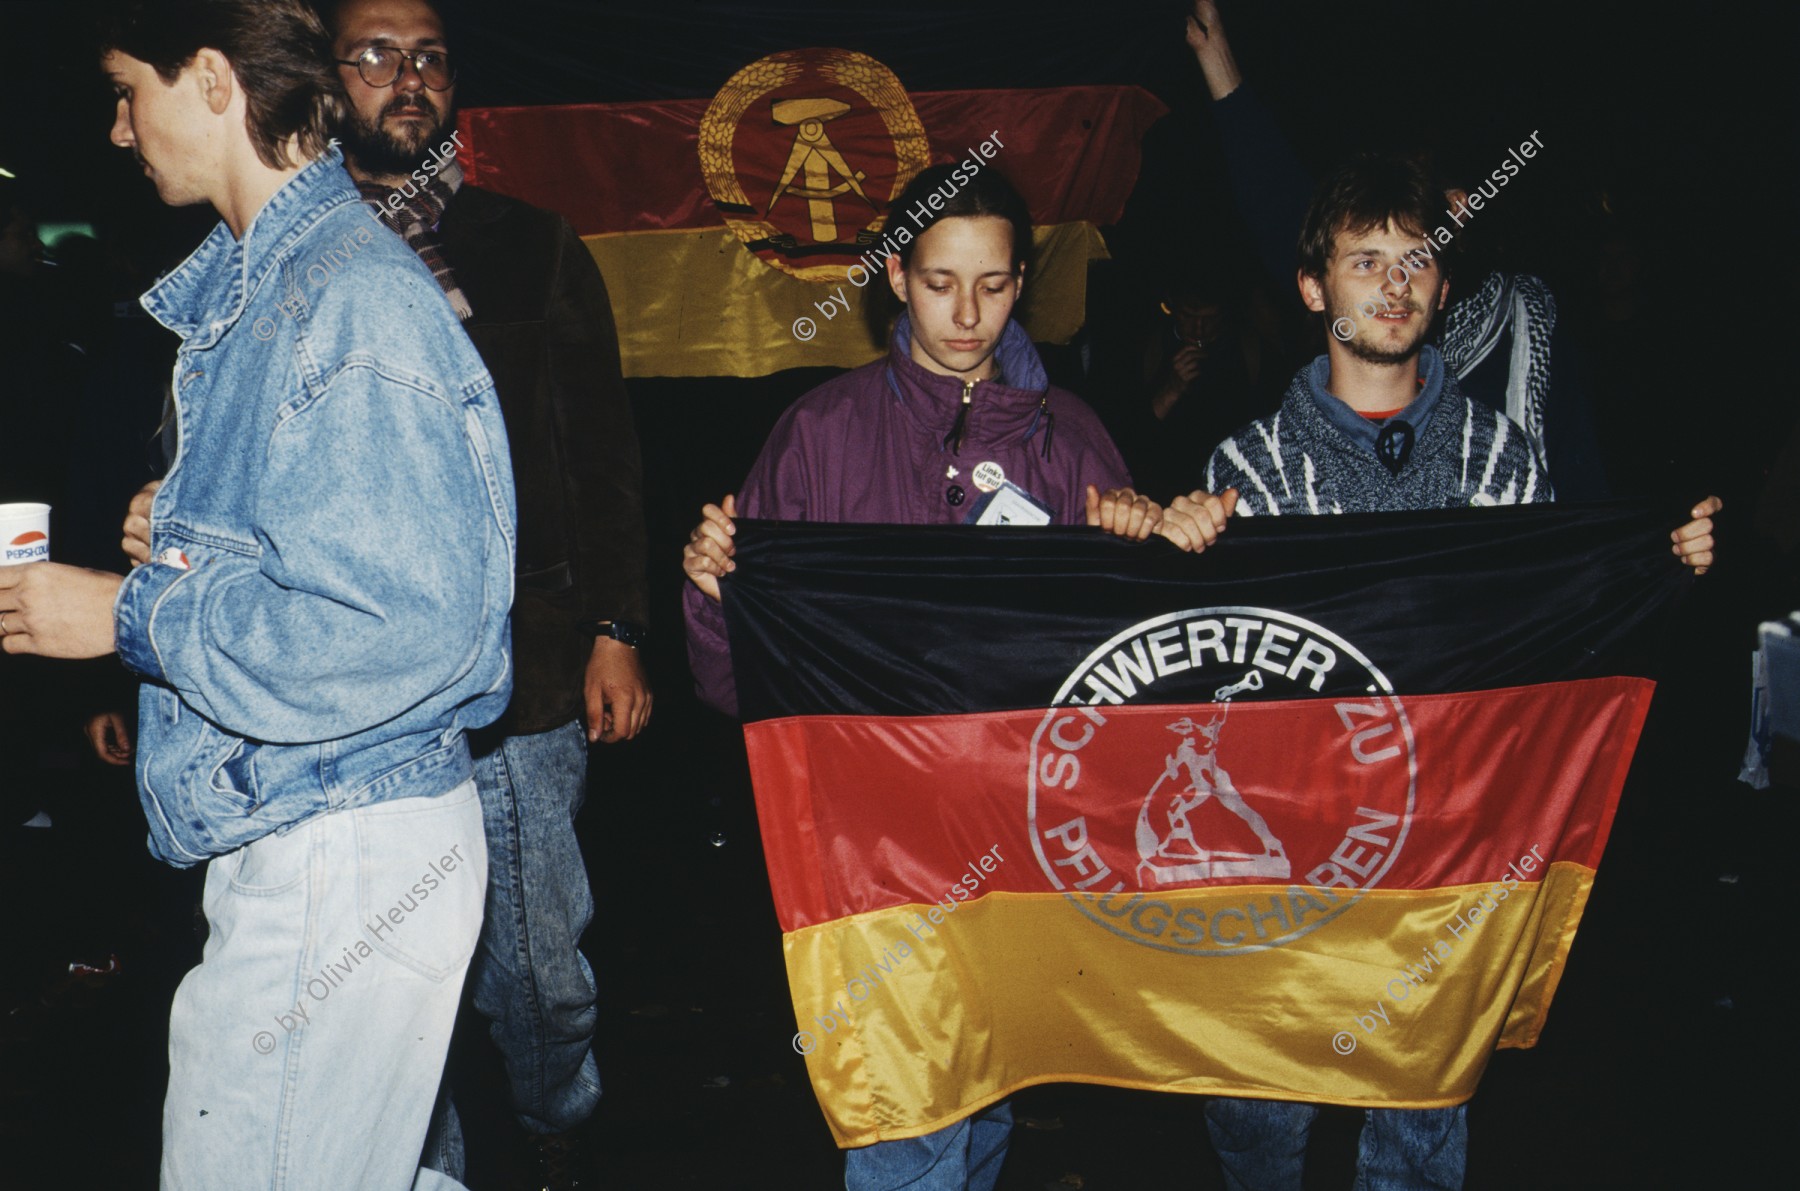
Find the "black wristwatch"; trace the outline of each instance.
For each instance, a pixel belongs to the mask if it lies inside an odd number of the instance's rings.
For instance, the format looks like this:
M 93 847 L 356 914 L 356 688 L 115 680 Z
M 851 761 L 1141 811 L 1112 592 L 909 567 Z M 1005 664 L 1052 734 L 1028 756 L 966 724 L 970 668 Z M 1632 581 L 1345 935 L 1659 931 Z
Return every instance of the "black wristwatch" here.
M 648 636 L 648 630 L 644 627 L 628 620 L 615 619 L 611 620 L 589 622 L 581 627 L 597 637 L 609 637 L 635 649 L 642 647 Z

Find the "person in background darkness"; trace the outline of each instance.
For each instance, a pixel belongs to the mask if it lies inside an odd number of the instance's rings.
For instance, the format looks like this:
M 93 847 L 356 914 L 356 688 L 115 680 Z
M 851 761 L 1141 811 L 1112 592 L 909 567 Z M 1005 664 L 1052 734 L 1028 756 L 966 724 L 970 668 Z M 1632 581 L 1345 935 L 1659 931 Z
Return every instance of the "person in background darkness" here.
M 1232 283 L 1187 273 L 1165 289 L 1157 335 L 1145 351 L 1141 367 L 1142 395 L 1120 440 L 1138 488 L 1151 492 L 1181 491 L 1192 481 L 1195 461 L 1206 457 L 1231 431 L 1273 409 L 1279 394 L 1268 391 L 1274 372 L 1264 340 L 1255 329 L 1247 293 Z
M 39 238 L 36 218 L 19 181 L 0 177 L 0 361 L 6 372 L 0 387 L 0 417 L 5 443 L 30 445 L 30 449 L 8 449 L 0 466 L 0 503 L 31 501 L 62 508 L 64 476 L 61 469 L 71 440 L 66 394 L 80 379 L 79 354 L 67 340 L 67 328 L 59 324 L 44 244 Z
M 66 859 L 75 854 L 66 779 L 58 771 L 57 747 L 74 741 L 65 725 L 73 713 L 74 684 L 67 668 L 20 657 L 0 666 L 0 753 L 6 772 L 0 779 L 0 859 L 50 882 L 30 892 L 61 908 L 57 914 L 21 914 L 12 958 L 0 980 L 0 1011 L 41 1004 L 72 967 L 110 969 L 108 948 L 92 935 L 95 893 Z M 68 395 L 82 383 L 81 356 L 68 342 L 54 300 L 46 251 L 23 183 L 0 177 L 0 404 L 0 503 L 44 503 L 52 506 L 51 547 L 60 554 L 69 488 L 64 464 L 73 443 L 75 424 Z

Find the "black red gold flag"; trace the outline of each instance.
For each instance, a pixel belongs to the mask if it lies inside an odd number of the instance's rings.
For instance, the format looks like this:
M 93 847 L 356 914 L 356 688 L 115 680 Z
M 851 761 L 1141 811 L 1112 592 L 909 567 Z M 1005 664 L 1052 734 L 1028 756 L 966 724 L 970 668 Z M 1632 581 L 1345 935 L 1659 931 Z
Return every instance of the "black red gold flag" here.
M 925 1134 L 1033 1083 L 1062 1081 L 1367 1106 L 1434 1107 L 1467 1100 L 1496 1046 L 1531 1047 L 1541 1031 L 1598 866 L 1649 700 L 1659 632 L 1687 574 L 1667 551 L 1670 518 L 1638 506 L 1548 507 L 1240 521 L 1201 556 L 1079 531 L 741 523 L 725 604 L 759 814 L 803 1049 L 822 1107 L 841 1146 Z

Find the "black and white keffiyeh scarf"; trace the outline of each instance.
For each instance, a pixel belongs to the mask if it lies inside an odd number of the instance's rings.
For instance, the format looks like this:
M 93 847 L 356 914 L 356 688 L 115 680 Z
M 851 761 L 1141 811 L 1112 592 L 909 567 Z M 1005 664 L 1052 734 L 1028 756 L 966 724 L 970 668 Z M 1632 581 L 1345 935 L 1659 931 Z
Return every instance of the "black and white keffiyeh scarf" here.
M 1546 405 L 1550 386 L 1551 340 L 1556 318 L 1556 301 L 1546 285 L 1534 275 L 1491 273 L 1476 293 L 1452 306 L 1446 315 L 1441 351 L 1447 365 L 1459 379 L 1465 378 L 1493 352 L 1510 323 L 1513 329 L 1504 414 L 1529 434 L 1537 448 L 1540 467 L 1547 467 L 1547 449 L 1544 441 Z
M 447 261 L 443 257 L 435 232 L 444 212 L 463 180 L 462 170 L 454 160 L 445 160 L 436 176 L 419 185 L 410 180 L 398 188 L 390 188 L 370 181 L 358 181 L 358 189 L 378 215 L 387 221 L 431 270 L 459 318 L 466 319 L 472 314 L 472 307 L 460 288 Z M 398 207 L 391 206 L 394 197 L 401 199 Z

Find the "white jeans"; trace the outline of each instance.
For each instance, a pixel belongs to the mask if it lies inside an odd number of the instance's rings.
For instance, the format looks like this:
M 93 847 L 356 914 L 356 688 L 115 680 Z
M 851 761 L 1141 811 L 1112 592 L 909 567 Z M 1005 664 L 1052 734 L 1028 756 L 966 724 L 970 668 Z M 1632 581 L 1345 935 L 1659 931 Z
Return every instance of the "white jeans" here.
M 170 1081 L 165 1106 L 161 1186 L 172 1191 L 390 1191 L 454 1189 L 463 1185 L 418 1165 L 468 965 L 479 935 L 486 887 L 486 849 L 480 807 L 472 780 L 441 797 L 396 799 L 368 807 L 327 813 L 210 862 L 203 903 L 210 930 L 202 962 L 185 977 L 174 998 L 170 1028 Z

